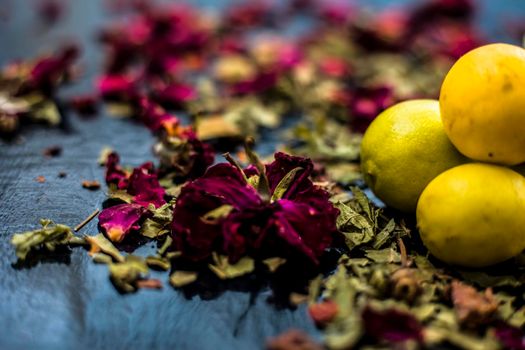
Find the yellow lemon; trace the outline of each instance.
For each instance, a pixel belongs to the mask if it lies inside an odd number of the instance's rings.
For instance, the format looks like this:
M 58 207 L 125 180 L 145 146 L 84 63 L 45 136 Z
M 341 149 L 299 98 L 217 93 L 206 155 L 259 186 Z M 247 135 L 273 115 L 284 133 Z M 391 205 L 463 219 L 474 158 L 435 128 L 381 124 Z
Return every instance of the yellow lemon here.
M 508 168 L 491 164 L 471 163 L 458 166 L 446 171 L 430 182 L 421 195 L 416 212 L 418 228 L 423 242 L 432 254 L 443 261 L 452 264 L 470 267 L 484 267 L 506 260 L 517 255 L 525 249 L 525 177 Z
M 455 63 L 448 73 L 441 88 L 440 97 L 440 103 L 442 118 L 446 133 L 458 150 L 468 157 L 482 161 L 499 163 L 509 165 L 514 165 L 525 161 L 525 49 L 507 44 L 491 44 L 474 49 L 463 56 Z
M 415 211 L 418 199 L 422 191 L 431 180 L 445 170 L 467 161 L 454 147 L 445 134 L 440 117 L 438 100 L 411 100 L 394 105 L 383 112 L 374 120 L 366 131 L 362 141 L 361 150 L 361 166 L 365 181 L 377 197 L 389 206 L 408 212 Z

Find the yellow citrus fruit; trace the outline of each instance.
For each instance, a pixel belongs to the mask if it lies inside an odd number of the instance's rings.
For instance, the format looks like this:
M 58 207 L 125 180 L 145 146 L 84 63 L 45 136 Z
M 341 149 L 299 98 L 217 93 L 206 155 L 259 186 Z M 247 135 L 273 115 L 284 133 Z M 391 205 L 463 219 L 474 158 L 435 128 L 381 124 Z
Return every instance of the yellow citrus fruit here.
M 441 88 L 440 103 L 442 118 L 446 133 L 458 150 L 468 157 L 478 160 L 509 165 L 514 165 L 525 161 L 525 49 L 510 44 L 491 44 L 474 49 L 463 56 L 455 63 L 446 76 Z
M 508 168 L 491 164 L 471 163 L 458 166 L 446 171 L 432 180 L 422 193 L 417 206 L 417 223 L 423 243 L 434 256 L 447 263 L 469 267 L 484 267 L 506 260 L 518 254 L 525 249 L 525 180 L 523 176 Z
M 389 206 L 408 212 L 415 211 L 418 199 L 422 191 L 431 180 L 445 170 L 467 161 L 454 147 L 445 134 L 440 117 L 438 100 L 411 100 L 394 105 L 383 112 L 373 121 L 366 131 L 362 141 L 361 150 L 361 166 L 365 181 L 376 196 Z

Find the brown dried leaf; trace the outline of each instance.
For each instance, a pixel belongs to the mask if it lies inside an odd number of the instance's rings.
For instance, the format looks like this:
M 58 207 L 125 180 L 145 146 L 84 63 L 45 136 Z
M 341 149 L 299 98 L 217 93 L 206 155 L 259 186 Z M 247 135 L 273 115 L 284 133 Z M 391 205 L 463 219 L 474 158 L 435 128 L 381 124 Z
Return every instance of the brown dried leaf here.
M 458 321 L 462 324 L 468 326 L 474 326 L 484 324 L 490 321 L 497 311 L 498 307 L 498 303 L 493 294 L 491 288 L 486 289 L 484 293 L 480 293 L 474 288 L 456 280 L 451 283 L 451 295 Z

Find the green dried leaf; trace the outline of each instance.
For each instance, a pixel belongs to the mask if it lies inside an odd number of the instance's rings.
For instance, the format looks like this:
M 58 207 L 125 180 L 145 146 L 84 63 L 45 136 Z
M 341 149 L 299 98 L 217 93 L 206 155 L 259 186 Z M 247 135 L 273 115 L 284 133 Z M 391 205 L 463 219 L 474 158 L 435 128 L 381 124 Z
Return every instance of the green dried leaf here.
M 414 307 L 410 310 L 413 315 L 421 322 L 425 322 L 431 319 L 444 308 L 443 305 L 438 304 L 434 303 L 427 303 L 429 304 L 424 304 Z
M 322 276 L 318 275 L 311 281 L 310 282 L 308 292 L 308 303 L 311 304 L 316 302 L 320 293 L 323 281 Z
M 179 257 L 183 254 L 182 253 L 181 251 L 171 251 L 173 252 L 169 252 L 165 253 L 165 257 L 168 259 L 174 259 Z
M 258 188 L 259 180 L 259 176 L 257 175 L 253 175 L 247 179 L 248 184 L 254 188 L 256 189 Z
M 85 238 L 91 247 L 89 253 L 89 254 L 93 256 L 98 253 L 102 252 L 112 257 L 115 261 L 120 262 L 124 262 L 125 258 L 121 255 L 119 250 L 114 246 L 112 242 L 105 237 L 102 233 L 100 233 L 94 236 L 86 236 Z
M 54 223 L 48 219 L 42 219 L 40 222 L 43 228 L 22 233 L 14 234 L 11 239 L 11 244 L 15 246 L 16 254 L 19 260 L 24 260 L 30 251 L 45 248 L 50 251 L 54 251 L 58 246 L 67 245 L 74 236 L 72 230 L 68 226 Z
M 156 208 L 152 205 L 148 208 L 153 215 L 145 219 L 141 227 L 140 232 L 143 236 L 150 238 L 157 238 L 161 236 L 165 235 L 171 231 L 170 227 L 172 220 L 173 208 L 175 201 L 174 199 L 158 208 Z
M 522 329 L 525 325 L 525 306 L 523 306 L 517 310 L 507 319 L 507 323 L 508 323 L 513 326 Z
M 61 121 L 61 116 L 59 111 L 56 105 L 53 101 L 49 100 L 44 100 L 37 104 L 32 106 L 31 118 L 36 121 L 42 121 L 47 123 L 50 125 L 54 126 L 58 125 Z
M 93 262 L 100 264 L 104 264 L 108 265 L 112 263 L 113 261 L 112 257 L 106 254 L 102 253 L 96 253 L 92 255 L 92 258 Z
M 110 278 L 116 288 L 123 292 L 133 292 L 138 289 L 137 282 L 141 279 L 145 278 L 149 272 L 148 267 L 144 259 L 138 256 L 128 255 L 123 262 L 114 263 L 109 265 Z
M 347 127 L 342 127 L 340 123 L 326 117 L 325 112 L 321 112 L 319 116 L 316 116 L 313 122 L 299 124 L 293 131 L 290 137 L 294 142 L 301 141 L 301 145 L 297 147 L 293 147 L 290 152 L 297 155 L 307 156 L 316 160 L 333 163 L 342 162 L 346 163 L 358 160 L 360 152 L 360 145 L 362 136 L 358 134 L 352 134 Z
M 168 235 L 165 240 L 162 246 L 158 249 L 157 254 L 162 257 L 166 256 L 167 251 L 171 246 L 173 242 L 173 241 L 172 237 Z
M 436 327 L 427 327 L 425 330 L 425 342 L 429 345 L 439 344 L 445 342 L 449 343 L 460 349 L 469 350 L 494 350 L 501 349 L 501 345 L 495 339 L 488 335 L 483 338 L 480 338 L 473 334 L 470 334 L 453 329 Z
M 129 103 L 117 102 L 111 101 L 113 102 L 106 103 L 106 111 L 109 116 L 118 119 L 129 118 L 133 116 L 134 112 L 133 108 Z
M 515 310 L 512 304 L 515 300 L 516 298 L 515 296 L 511 296 L 503 293 L 498 293 L 494 294 L 494 296 L 497 301 L 498 301 L 499 306 L 498 307 L 498 314 L 503 320 L 507 320 L 512 317 L 512 316 L 515 312 Z
M 170 277 L 170 282 L 173 286 L 177 288 L 180 287 L 190 284 L 197 280 L 198 276 L 197 272 L 189 271 L 175 271 Z
M 325 342 L 330 349 L 346 349 L 351 348 L 355 345 L 362 335 L 363 331 L 361 321 L 360 314 L 355 305 L 355 300 L 357 293 L 353 285 L 346 275 L 346 268 L 340 264 L 335 273 L 326 280 L 325 287 L 324 298 L 331 300 L 336 303 L 338 307 L 338 311 L 332 322 L 325 328 Z
M 395 263 L 401 263 L 401 257 L 398 252 L 391 248 L 387 248 L 380 250 L 365 250 L 365 254 L 368 258 L 376 263 L 388 263 L 386 264 Z
M 396 227 L 396 223 L 394 219 L 390 219 L 390 220 L 382 230 L 376 235 L 372 244 L 372 248 L 376 249 L 380 249 L 381 248 L 391 240 L 394 236 L 393 232 Z
M 220 255 L 214 252 L 212 256 L 214 264 L 208 264 L 209 268 L 221 279 L 232 279 L 250 273 L 254 270 L 254 261 L 252 258 L 246 257 L 241 258 L 238 262 L 233 265 L 228 262 L 228 257 Z
M 202 221 L 208 224 L 216 224 L 221 220 L 229 215 L 234 208 L 233 206 L 226 204 L 224 204 L 212 210 L 201 217 Z
M 110 188 L 110 189 L 107 194 L 109 200 L 118 200 L 128 204 L 133 202 L 133 196 L 128 193 L 124 190 L 115 190 Z
M 268 268 L 270 272 L 274 273 L 281 265 L 285 264 L 287 260 L 283 258 L 279 257 L 272 257 L 274 258 L 269 258 L 265 259 L 262 261 Z
M 362 190 L 357 187 L 351 187 L 352 194 L 353 194 L 356 201 L 359 205 L 359 206 L 366 215 L 371 222 L 375 222 L 376 216 L 368 198 L 364 193 Z
M 175 185 L 177 186 L 172 186 L 165 189 L 166 196 L 167 195 L 176 198 L 180 195 L 181 190 L 183 186 L 184 185 Z
M 299 167 L 293 169 L 289 172 L 283 177 L 275 188 L 275 189 L 272 195 L 271 200 L 273 202 L 278 200 L 282 198 L 292 183 L 296 175 L 299 171 L 303 170 L 303 168 Z
M 150 256 L 146 257 L 146 264 L 151 268 L 158 269 L 166 271 L 170 269 L 171 268 L 171 264 L 169 260 L 168 259 L 156 256 Z
M 251 98 L 245 98 L 231 105 L 223 115 L 224 121 L 236 126 L 242 136 L 256 135 L 257 131 L 261 126 L 269 128 L 275 128 L 280 125 L 281 121 L 280 111 L 274 108 L 272 109 L 265 107 L 259 100 Z
M 340 210 L 340 214 L 337 219 L 336 223 L 337 227 L 345 237 L 345 241 L 349 249 L 352 249 L 358 246 L 368 243 L 373 240 L 375 235 L 373 226 L 367 219 L 366 217 L 357 212 L 349 206 L 339 202 L 333 205 Z

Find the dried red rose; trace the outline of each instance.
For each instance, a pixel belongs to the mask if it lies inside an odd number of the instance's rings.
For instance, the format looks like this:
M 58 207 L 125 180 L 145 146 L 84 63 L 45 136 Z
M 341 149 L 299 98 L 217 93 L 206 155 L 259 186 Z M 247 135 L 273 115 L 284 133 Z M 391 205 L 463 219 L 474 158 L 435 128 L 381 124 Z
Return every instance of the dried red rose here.
M 173 83 L 166 86 L 162 86 L 157 89 L 154 94 L 156 99 L 160 103 L 164 105 L 171 106 L 179 106 L 184 103 L 195 99 L 197 94 L 195 89 L 191 85 L 180 83 Z
M 159 207 L 166 203 L 164 198 L 165 190 L 159 185 L 158 176 L 154 168 L 153 163 L 147 162 L 138 167 L 134 168 L 131 174 L 122 169 L 119 163 L 119 157 L 117 153 L 113 152 L 108 155 L 106 162 L 106 174 L 105 178 L 108 185 L 116 185 L 117 189 L 124 190 L 129 194 L 133 196 L 132 199 L 134 203 L 147 207 L 152 203 L 155 207 Z
M 75 45 L 68 45 L 61 49 L 57 54 L 39 59 L 32 68 L 29 75 L 27 83 L 27 88 L 40 91 L 47 95 L 51 95 L 59 84 L 59 81 L 65 78 L 70 72 L 71 67 L 79 55 L 80 49 Z
M 138 91 L 137 85 L 135 79 L 129 76 L 121 74 L 113 74 L 109 75 L 102 76 L 98 82 L 98 89 L 101 96 L 106 99 L 128 100 L 133 99 L 137 97 Z
M 233 165 L 219 164 L 212 167 L 200 178 L 184 186 L 177 200 L 173 216 L 172 232 L 176 248 L 182 251 L 184 256 L 194 260 L 206 259 L 214 250 L 226 254 L 233 263 L 245 255 L 281 254 L 287 256 L 295 252 L 315 263 L 329 245 L 336 231 L 335 222 L 338 212 L 328 200 L 328 193 L 313 185 L 309 177 L 313 167 L 312 163 L 309 159 L 276 153 L 274 162 L 265 166 L 272 201 L 267 198 L 246 181 L 245 176 L 259 176 L 259 182 L 264 179 L 253 167 L 246 170 L 246 175 Z M 284 189 L 277 185 L 287 177 L 289 182 Z
M 152 167 L 152 163 L 146 163 L 140 167 L 134 169 L 129 179 L 129 182 L 127 188 L 127 192 L 133 196 L 133 202 L 147 207 L 149 204 L 153 204 L 157 208 L 166 203 L 165 198 L 164 200 L 165 190 L 160 185 L 156 173 L 153 172 Z M 151 167 L 148 166 L 151 164 Z
M 129 173 L 122 169 L 120 165 L 120 159 L 119 155 L 115 152 L 111 152 L 108 156 L 105 163 L 106 169 L 105 180 L 108 185 L 112 184 L 116 185 L 118 189 L 125 189 L 128 185 L 128 181 Z

